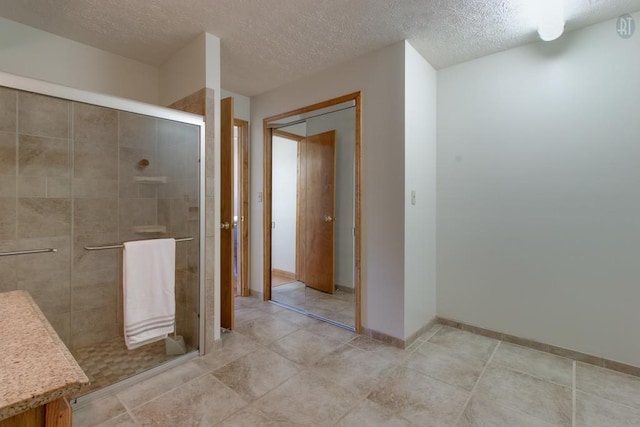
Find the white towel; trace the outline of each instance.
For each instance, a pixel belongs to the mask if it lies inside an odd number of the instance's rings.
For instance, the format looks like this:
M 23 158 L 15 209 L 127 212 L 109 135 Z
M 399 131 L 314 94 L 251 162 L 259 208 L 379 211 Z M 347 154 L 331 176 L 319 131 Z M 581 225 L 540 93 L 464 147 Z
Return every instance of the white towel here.
M 174 332 L 175 322 L 175 239 L 155 239 L 148 240 L 125 242 L 123 254 L 123 295 L 124 329 L 125 342 L 128 349 L 133 349 L 146 344 L 166 338 L 168 334 Z

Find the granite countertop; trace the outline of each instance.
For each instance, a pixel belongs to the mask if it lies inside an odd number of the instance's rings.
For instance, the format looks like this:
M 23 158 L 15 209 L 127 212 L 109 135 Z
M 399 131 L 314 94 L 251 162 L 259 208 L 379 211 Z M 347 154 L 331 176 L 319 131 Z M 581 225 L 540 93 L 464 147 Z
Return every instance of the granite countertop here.
M 29 294 L 25 291 L 13 291 L 0 294 L 0 421 L 30 409 L 47 403 L 80 390 L 89 380 Z

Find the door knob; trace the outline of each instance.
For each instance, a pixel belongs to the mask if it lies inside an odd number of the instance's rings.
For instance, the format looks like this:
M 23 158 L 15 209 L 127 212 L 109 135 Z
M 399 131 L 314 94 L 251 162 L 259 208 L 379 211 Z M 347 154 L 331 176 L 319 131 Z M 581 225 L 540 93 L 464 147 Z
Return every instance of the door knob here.
M 332 222 L 336 219 L 329 215 L 327 215 L 326 217 L 325 215 L 324 221 L 327 222 Z
M 221 229 L 227 230 L 230 229 L 230 226 L 229 222 L 223 222 L 225 223 L 221 223 Z

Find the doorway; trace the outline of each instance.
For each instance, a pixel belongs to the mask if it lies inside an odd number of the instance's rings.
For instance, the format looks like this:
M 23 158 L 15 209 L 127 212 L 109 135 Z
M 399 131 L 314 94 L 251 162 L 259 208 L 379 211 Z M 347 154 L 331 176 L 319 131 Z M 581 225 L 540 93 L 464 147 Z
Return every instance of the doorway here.
M 358 92 L 269 118 L 264 120 L 265 173 L 264 182 L 264 295 L 265 299 L 325 321 L 359 332 L 361 327 L 360 222 L 361 191 L 360 182 L 361 167 L 360 96 Z

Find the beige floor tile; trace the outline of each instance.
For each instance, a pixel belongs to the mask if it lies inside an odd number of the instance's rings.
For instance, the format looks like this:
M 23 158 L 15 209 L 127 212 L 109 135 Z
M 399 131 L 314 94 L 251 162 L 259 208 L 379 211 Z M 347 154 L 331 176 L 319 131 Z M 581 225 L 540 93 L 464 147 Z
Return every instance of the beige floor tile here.
M 366 399 L 346 415 L 336 426 L 339 427 L 352 427 L 356 426 L 369 427 L 411 427 L 410 423 L 388 410 L 367 399 Z
M 465 404 L 469 394 L 467 391 L 461 389 L 424 375 L 416 371 L 401 367 L 393 372 L 369 395 L 369 399 L 390 411 L 408 420 L 413 424 L 426 427 L 437 426 L 452 426 Z
M 341 342 L 313 334 L 304 329 L 301 329 L 286 336 L 280 339 L 269 346 L 270 349 L 299 364 L 305 366 L 310 366 L 340 346 Z
M 252 308 L 236 308 L 234 311 L 234 317 L 235 315 L 234 321 L 236 326 L 248 321 L 254 320 L 263 316 L 264 316 L 264 311 L 260 310 L 256 308 Z
M 133 421 L 129 414 L 126 413 L 119 416 L 99 425 L 99 427 L 129 427 L 140 426 L 137 422 Z M 76 425 L 74 420 L 74 426 Z
M 213 351 L 200 358 L 195 359 L 194 363 L 201 367 L 204 371 L 212 371 L 221 367 L 241 357 L 250 352 L 255 351 L 261 347 L 253 340 L 235 332 L 230 333 L 225 333 L 221 335 L 221 340 L 215 343 Z
M 422 341 L 426 341 L 430 338 L 441 329 L 442 325 L 436 324 L 417 338 L 417 340 Z
M 291 322 L 302 327 L 306 327 L 313 324 L 318 321 L 304 314 L 299 313 L 293 310 L 285 309 L 277 314 L 278 318 Z
M 322 358 L 313 366 L 309 368 L 309 371 L 322 377 L 328 379 L 353 393 L 364 397 L 375 388 L 378 384 L 396 365 L 383 358 L 352 346 L 348 345 L 343 345 L 326 356 Z
M 300 326 L 278 318 L 277 316 L 266 314 L 264 316 L 241 324 L 236 327 L 236 332 L 237 332 L 250 338 L 263 345 L 267 345 L 301 328 Z
M 369 337 L 361 335 L 359 335 L 349 342 L 349 344 L 364 350 L 375 354 L 388 360 L 393 362 L 397 365 L 401 365 L 405 360 L 411 353 L 403 349 L 390 345 Z
M 553 382 L 571 387 L 573 386 L 573 361 L 566 358 L 508 343 L 501 343 L 492 360 L 492 363 L 530 374 L 544 380 Z
M 576 426 L 585 427 L 621 427 L 640 426 L 640 410 L 623 406 L 601 398 L 583 393 L 578 392 L 576 403 Z
M 261 411 L 251 406 L 247 406 L 231 416 L 216 426 L 223 427 L 268 427 L 279 426 L 281 425 L 272 420 L 265 414 Z
M 470 391 L 476 383 L 480 375 L 485 364 L 483 361 L 469 357 L 463 358 L 458 356 L 456 352 L 445 347 L 426 342 L 409 357 L 406 363 L 407 367 L 418 371 L 424 374 L 450 384 Z
M 525 413 L 504 407 L 495 402 L 489 401 L 481 398 L 473 397 L 467 406 L 456 427 L 482 427 L 486 426 L 497 427 L 553 427 L 553 425 Z
M 555 425 L 564 426 L 570 426 L 572 415 L 572 389 L 543 381 L 532 376 L 501 367 L 489 366 L 485 371 L 474 393 L 490 401 L 499 402 L 505 406 L 518 410 Z
M 73 412 L 73 423 L 74 427 L 82 427 L 95 426 L 118 416 L 122 414 L 126 413 L 126 409 L 118 399 L 112 395 L 91 402 L 87 405 Z
M 277 354 L 265 348 L 262 348 L 222 367 L 214 371 L 213 375 L 226 385 L 248 401 L 253 400 L 263 395 L 288 379 L 298 372 L 298 368 L 296 364 Z
M 576 368 L 576 388 L 581 391 L 596 395 L 609 400 L 629 406 L 640 409 L 640 378 L 627 375 L 606 369 L 578 362 Z
M 199 366 L 192 362 L 187 363 L 179 366 L 134 385 L 116 394 L 119 399 L 130 409 L 132 409 L 168 391 L 204 374 L 204 372 Z
M 460 356 L 467 357 L 472 357 L 486 362 L 490 357 L 498 343 L 498 341 L 490 338 L 463 331 L 446 326 L 442 326 L 428 341 L 451 349 L 457 352 Z
M 310 319 L 313 321 L 304 327 L 306 330 L 315 334 L 338 341 L 342 343 L 348 342 L 357 336 L 354 332 L 348 330 L 343 328 L 337 327 L 331 324 L 315 319 Z
M 312 426 L 329 426 L 334 424 L 354 406 L 358 399 L 350 392 L 328 380 L 306 372 L 301 372 L 277 388 L 256 401 L 254 405 L 272 419 L 280 423 L 286 422 Z
M 241 408 L 246 404 L 242 398 L 210 375 L 203 375 L 133 410 L 134 418 L 144 425 L 175 427 L 176 426 L 206 426 L 213 425 L 227 417 Z

